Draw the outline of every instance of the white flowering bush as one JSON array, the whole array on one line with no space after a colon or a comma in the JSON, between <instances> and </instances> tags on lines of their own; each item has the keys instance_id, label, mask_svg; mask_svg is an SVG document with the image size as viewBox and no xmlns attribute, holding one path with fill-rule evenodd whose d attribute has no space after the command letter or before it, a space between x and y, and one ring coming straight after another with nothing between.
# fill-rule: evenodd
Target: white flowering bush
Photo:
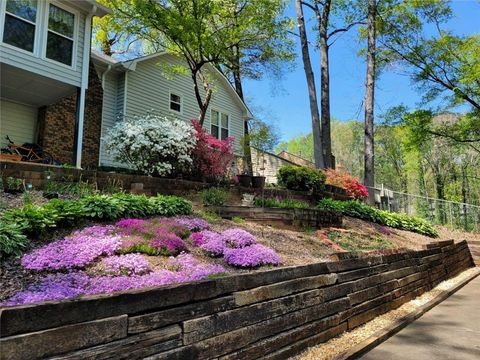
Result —
<instances>
[{"instance_id":1,"label":"white flowering bush","mask_svg":"<svg viewBox=\"0 0 480 360\"><path fill-rule=\"evenodd\" d=\"M127 163L136 169L148 175L159 175L164 176L187 169L192 163L191 153L196 144L195 130L191 124L181 120L164 117L152 114L127 118L115 125L103 139L106 144L106 150L115 157L116 161Z\"/></svg>"}]
</instances>

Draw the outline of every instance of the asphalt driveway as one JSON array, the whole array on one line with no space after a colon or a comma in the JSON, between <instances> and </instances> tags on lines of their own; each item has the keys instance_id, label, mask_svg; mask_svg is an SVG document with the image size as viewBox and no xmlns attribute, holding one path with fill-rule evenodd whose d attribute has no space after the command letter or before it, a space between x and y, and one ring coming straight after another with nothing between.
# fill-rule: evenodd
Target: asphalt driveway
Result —
<instances>
[{"instance_id":1,"label":"asphalt driveway","mask_svg":"<svg viewBox=\"0 0 480 360\"><path fill-rule=\"evenodd\" d=\"M398 333L363 356L362 360L398 360L402 359L417 360L442 360L446 359L457 360L480 360L480 275L456 293L412 323Z\"/></svg>"}]
</instances>

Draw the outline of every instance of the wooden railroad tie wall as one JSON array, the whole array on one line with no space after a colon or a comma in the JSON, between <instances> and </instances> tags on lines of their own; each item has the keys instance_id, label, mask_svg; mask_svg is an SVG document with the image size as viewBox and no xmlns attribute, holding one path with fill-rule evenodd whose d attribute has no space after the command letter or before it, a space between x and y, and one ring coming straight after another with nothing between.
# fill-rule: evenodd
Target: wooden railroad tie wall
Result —
<instances>
[{"instance_id":1,"label":"wooden railroad tie wall","mask_svg":"<svg viewBox=\"0 0 480 360\"><path fill-rule=\"evenodd\" d=\"M173 286L82 298L76 300L15 307L2 309L0 315L0 335L1 359L34 359L43 358L66 359L138 359L142 358L161 359L284 359L360 325L424 293L442 281L452 277L474 265L466 242L440 242L431 244L424 250L377 256L365 257L236 275L223 278Z\"/></svg>"}]
</instances>

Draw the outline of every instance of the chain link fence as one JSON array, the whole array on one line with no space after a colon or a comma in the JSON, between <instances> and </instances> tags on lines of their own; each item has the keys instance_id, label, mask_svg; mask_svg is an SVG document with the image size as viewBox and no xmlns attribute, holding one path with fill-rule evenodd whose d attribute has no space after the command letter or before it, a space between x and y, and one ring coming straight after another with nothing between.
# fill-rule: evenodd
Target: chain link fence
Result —
<instances>
[{"instance_id":1,"label":"chain link fence","mask_svg":"<svg viewBox=\"0 0 480 360\"><path fill-rule=\"evenodd\" d=\"M376 206L382 209L395 212L399 212L423 218L434 224L440 224L453 229L458 229L470 232L480 232L480 206L464 203L444 200L390 190L383 186L374 188L368 187L369 191L374 191Z\"/></svg>"}]
</instances>

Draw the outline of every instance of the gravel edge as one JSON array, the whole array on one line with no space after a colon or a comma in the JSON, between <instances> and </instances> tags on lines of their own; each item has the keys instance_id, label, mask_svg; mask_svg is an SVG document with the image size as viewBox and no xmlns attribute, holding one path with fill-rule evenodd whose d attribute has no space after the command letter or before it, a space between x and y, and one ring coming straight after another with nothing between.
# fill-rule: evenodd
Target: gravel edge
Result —
<instances>
[{"instance_id":1,"label":"gravel edge","mask_svg":"<svg viewBox=\"0 0 480 360\"><path fill-rule=\"evenodd\" d=\"M337 360L353 360L366 353L374 348L395 334L420 317L435 306L442 302L480 275L480 267L475 267L476 271L454 287L448 290L445 290L434 298L416 310L405 316L397 320L391 325L378 331L372 336L337 356L332 359Z\"/></svg>"}]
</instances>

